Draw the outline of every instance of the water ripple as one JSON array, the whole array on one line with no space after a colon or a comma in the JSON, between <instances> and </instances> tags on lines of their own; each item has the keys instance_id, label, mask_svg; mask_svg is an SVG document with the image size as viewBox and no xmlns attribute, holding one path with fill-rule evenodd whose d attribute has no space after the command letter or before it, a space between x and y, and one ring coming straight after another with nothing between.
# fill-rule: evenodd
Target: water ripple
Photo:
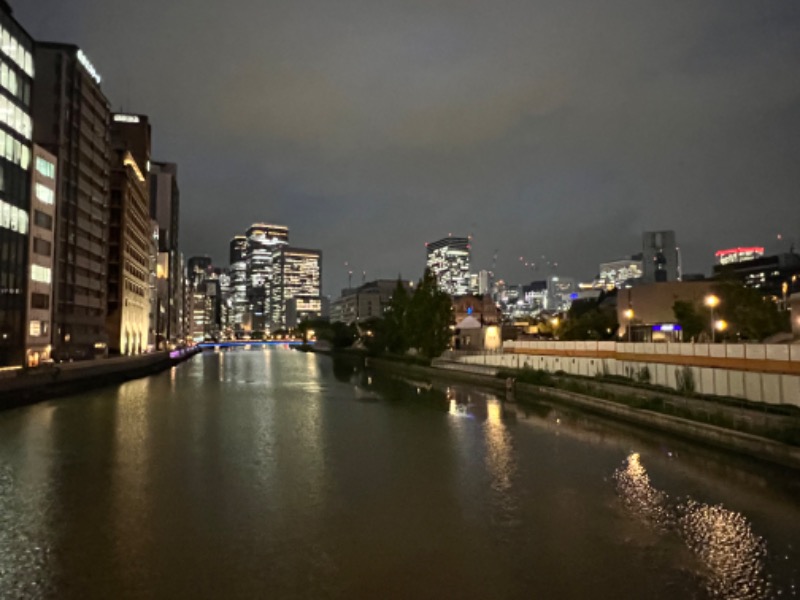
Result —
<instances>
[{"instance_id":1,"label":"water ripple","mask_svg":"<svg viewBox=\"0 0 800 600\"><path fill-rule=\"evenodd\" d=\"M710 505L688 498L680 502L672 501L666 493L653 487L638 453L632 453L614 474L617 491L625 508L644 522L662 532L674 532L680 537L702 566L702 576L706 593L712 598L734 598L744 600L754 600L772 597L776 593L766 572L767 545L765 540L752 531L751 525L745 516L720 505Z\"/></svg>"}]
</instances>

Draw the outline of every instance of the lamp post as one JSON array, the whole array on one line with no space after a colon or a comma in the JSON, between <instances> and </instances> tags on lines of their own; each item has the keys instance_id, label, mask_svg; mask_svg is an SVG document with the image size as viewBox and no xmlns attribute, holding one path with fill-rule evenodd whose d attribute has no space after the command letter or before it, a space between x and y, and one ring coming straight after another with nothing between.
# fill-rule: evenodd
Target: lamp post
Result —
<instances>
[{"instance_id":1,"label":"lamp post","mask_svg":"<svg viewBox=\"0 0 800 600\"><path fill-rule=\"evenodd\" d=\"M624 315L627 320L627 327L626 325L627 332L628 342L631 342L631 326L632 320L634 316L634 312L632 308L629 308L624 311Z\"/></svg>"},{"instance_id":2,"label":"lamp post","mask_svg":"<svg viewBox=\"0 0 800 600\"><path fill-rule=\"evenodd\" d=\"M722 333L728 328L728 324L725 320L721 319L715 321L714 325L715 329L721 333Z\"/></svg>"},{"instance_id":3,"label":"lamp post","mask_svg":"<svg viewBox=\"0 0 800 600\"><path fill-rule=\"evenodd\" d=\"M711 338L711 342L714 343L715 341L715 328L714 311L715 307L719 305L720 300L717 296L713 294L709 294L704 298L705 305L709 307L710 311L710 320Z\"/></svg>"}]
</instances>

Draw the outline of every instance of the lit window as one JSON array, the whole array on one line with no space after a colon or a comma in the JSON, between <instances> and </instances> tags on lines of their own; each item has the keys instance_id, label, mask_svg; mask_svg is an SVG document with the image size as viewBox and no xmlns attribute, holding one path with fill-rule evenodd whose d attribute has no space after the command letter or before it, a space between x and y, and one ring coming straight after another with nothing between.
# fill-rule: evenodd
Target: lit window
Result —
<instances>
[{"instance_id":1,"label":"lit window","mask_svg":"<svg viewBox=\"0 0 800 600\"><path fill-rule=\"evenodd\" d=\"M31 279L37 282L49 284L51 283L51 268L45 267L38 265L31 265Z\"/></svg>"},{"instance_id":2,"label":"lit window","mask_svg":"<svg viewBox=\"0 0 800 600\"><path fill-rule=\"evenodd\" d=\"M36 170L43 176L51 179L55 177L55 164L40 156L36 156L35 166Z\"/></svg>"},{"instance_id":3,"label":"lit window","mask_svg":"<svg viewBox=\"0 0 800 600\"><path fill-rule=\"evenodd\" d=\"M41 335L41 321L37 320L31 320L29 326L29 335L35 337Z\"/></svg>"},{"instance_id":4,"label":"lit window","mask_svg":"<svg viewBox=\"0 0 800 600\"><path fill-rule=\"evenodd\" d=\"M40 183L35 183L35 190L36 198L41 202L45 204L52 205L54 202L54 191L46 186Z\"/></svg>"}]
</instances>

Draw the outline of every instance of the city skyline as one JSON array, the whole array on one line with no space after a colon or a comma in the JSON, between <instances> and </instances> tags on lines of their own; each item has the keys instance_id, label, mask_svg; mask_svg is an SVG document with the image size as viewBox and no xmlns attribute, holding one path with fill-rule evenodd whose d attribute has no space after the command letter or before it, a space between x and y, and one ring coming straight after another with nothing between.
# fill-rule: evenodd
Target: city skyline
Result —
<instances>
[{"instance_id":1,"label":"city skyline","mask_svg":"<svg viewBox=\"0 0 800 600\"><path fill-rule=\"evenodd\" d=\"M182 228L193 233L180 243L186 256L206 253L222 264L238 224L262 219L291 224L299 233L297 245L323 248L326 258L324 292L334 295L347 279L346 261L358 276L418 278L424 265L424 244L449 234L474 236L474 269L489 268L497 251L497 274L518 283L537 278L518 258L558 262L558 272L587 280L599 264L637 253L643 230L675 230L680 243L685 271L709 274L717 249L756 244L770 251L787 250L799 232L795 195L800 179L791 159L798 155L800 81L796 74L798 6L787 1L761 5L715 2L676 8L647 3L638 6L507 2L485 15L477 6L349 2L336 10L315 1L301 7L244 1L236 12L211 3L196 2L191 12L145 0L136 12L117 0L100 4L10 1L16 17L36 39L78 43L97 68L114 109L149 115L154 125L154 158L182 164Z\"/></svg>"}]
</instances>

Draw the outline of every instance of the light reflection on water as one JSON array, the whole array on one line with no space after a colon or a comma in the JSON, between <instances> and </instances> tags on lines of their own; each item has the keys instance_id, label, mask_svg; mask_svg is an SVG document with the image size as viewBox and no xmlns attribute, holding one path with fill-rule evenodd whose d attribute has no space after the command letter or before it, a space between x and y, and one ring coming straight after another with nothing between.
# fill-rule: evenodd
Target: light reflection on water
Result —
<instances>
[{"instance_id":1,"label":"light reflection on water","mask_svg":"<svg viewBox=\"0 0 800 600\"><path fill-rule=\"evenodd\" d=\"M774 591L766 571L767 543L754 532L748 520L744 515L717 505L710 505L688 498L681 502L671 501L668 495L653 486L638 453L631 453L624 464L615 473L616 487L625 508L643 521L663 532L676 532L703 567L701 574L706 591L711 598L753 600L772 597Z\"/></svg>"},{"instance_id":2,"label":"light reflection on water","mask_svg":"<svg viewBox=\"0 0 800 600\"><path fill-rule=\"evenodd\" d=\"M695 453L676 460L646 434L625 432L598 419L544 403L513 404L474 387L398 379L313 355L278 349L207 353L162 375L0 415L0 561L0 598L34 597L417 598L566 598L663 599L786 596L792 596L793 553L784 546L799 532L796 504L769 496L772 479L754 469L738 471L727 460L698 462ZM612 481L610 476L633 442L645 458L631 455ZM769 540L769 549L787 555L782 571L755 530ZM620 503L638 518L620 515Z\"/></svg>"}]
</instances>

